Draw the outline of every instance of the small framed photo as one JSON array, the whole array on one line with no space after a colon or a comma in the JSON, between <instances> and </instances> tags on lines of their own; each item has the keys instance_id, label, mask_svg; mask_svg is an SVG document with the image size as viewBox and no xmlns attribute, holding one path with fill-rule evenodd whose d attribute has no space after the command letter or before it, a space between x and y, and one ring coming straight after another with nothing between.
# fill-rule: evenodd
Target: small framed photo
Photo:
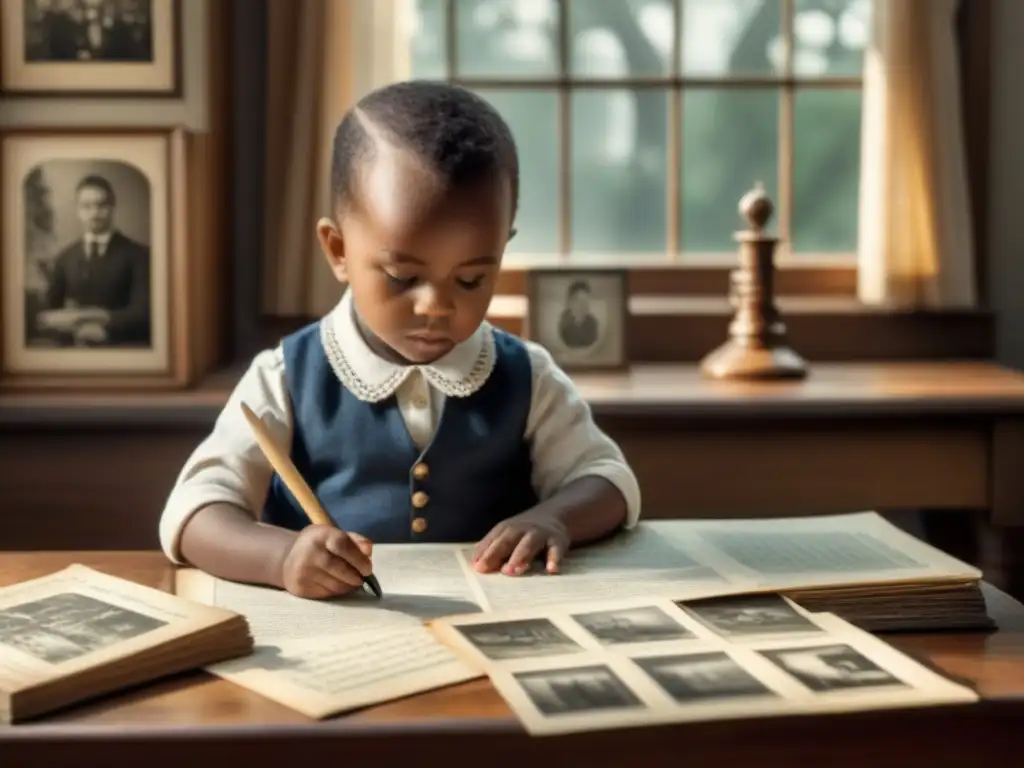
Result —
<instances>
[{"instance_id":1,"label":"small framed photo","mask_svg":"<svg viewBox=\"0 0 1024 768\"><path fill-rule=\"evenodd\" d=\"M173 387L182 384L189 369L187 288L184 136L181 131L146 131L16 131L3 135L0 228L2 232L2 332L0 383L6 387L41 388L116 388Z\"/></svg>"},{"instance_id":2,"label":"small framed photo","mask_svg":"<svg viewBox=\"0 0 1024 768\"><path fill-rule=\"evenodd\" d=\"M181 95L181 0L5 0L0 9L0 92L13 96L33 96L173 97Z\"/></svg>"},{"instance_id":3,"label":"small framed photo","mask_svg":"<svg viewBox=\"0 0 1024 768\"><path fill-rule=\"evenodd\" d=\"M566 370L614 370L628 367L628 276L625 270L552 270L532 270L529 275L527 333L528 337L546 348L559 366Z\"/></svg>"}]
</instances>

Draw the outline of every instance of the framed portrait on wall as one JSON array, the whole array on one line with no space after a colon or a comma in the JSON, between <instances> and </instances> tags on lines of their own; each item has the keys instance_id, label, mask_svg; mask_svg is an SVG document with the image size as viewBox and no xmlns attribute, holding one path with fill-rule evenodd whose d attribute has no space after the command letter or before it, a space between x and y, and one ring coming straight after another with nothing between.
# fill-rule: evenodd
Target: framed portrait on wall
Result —
<instances>
[{"instance_id":1,"label":"framed portrait on wall","mask_svg":"<svg viewBox=\"0 0 1024 768\"><path fill-rule=\"evenodd\" d=\"M529 273L527 331L528 337L546 348L559 366L566 370L613 370L628 367L628 276L625 270L552 270L533 270Z\"/></svg>"},{"instance_id":2,"label":"framed portrait on wall","mask_svg":"<svg viewBox=\"0 0 1024 768\"><path fill-rule=\"evenodd\" d=\"M184 139L180 131L21 131L6 133L2 139L2 349L2 384L6 386L80 388L174 386L188 366L185 339L187 277L184 200Z\"/></svg>"},{"instance_id":3,"label":"framed portrait on wall","mask_svg":"<svg viewBox=\"0 0 1024 768\"><path fill-rule=\"evenodd\" d=\"M181 0L5 0L0 8L0 91L11 96L65 96L143 97L178 96L181 92Z\"/></svg>"}]
</instances>

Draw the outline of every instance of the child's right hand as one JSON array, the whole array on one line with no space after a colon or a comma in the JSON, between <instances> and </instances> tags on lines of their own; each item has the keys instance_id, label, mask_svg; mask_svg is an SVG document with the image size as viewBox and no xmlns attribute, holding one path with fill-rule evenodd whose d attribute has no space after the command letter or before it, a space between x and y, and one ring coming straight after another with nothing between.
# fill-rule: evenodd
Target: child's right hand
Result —
<instances>
[{"instance_id":1,"label":"child's right hand","mask_svg":"<svg viewBox=\"0 0 1024 768\"><path fill-rule=\"evenodd\" d=\"M347 533L328 525L308 525L299 534L292 545L282 564L282 582L287 591L299 597L318 599L342 595L361 587L366 576L372 573L370 558L373 546L369 540L355 533Z\"/></svg>"}]
</instances>

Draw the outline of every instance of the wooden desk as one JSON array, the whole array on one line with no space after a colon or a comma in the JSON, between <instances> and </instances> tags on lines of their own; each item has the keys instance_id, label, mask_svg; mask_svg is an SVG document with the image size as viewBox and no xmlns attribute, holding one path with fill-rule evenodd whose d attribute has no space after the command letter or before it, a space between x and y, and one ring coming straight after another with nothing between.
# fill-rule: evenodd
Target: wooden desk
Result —
<instances>
[{"instance_id":1,"label":"wooden desk","mask_svg":"<svg viewBox=\"0 0 1024 768\"><path fill-rule=\"evenodd\" d=\"M581 393L591 403L599 423L620 443L640 479L646 517L793 515L864 510L928 510L929 532L936 543L962 559L983 565L988 579L1021 599L1024 593L1024 455L1024 375L979 361L914 363L815 364L805 382L750 384L715 383L702 379L693 365L640 365L625 373L574 375ZM4 514L0 516L0 549L156 548L159 512L186 457L209 431L236 378L224 375L193 392L141 395L0 395L0 453L4 458ZM60 466L61 482L53 482L53 466Z\"/></svg>"},{"instance_id":2,"label":"wooden desk","mask_svg":"<svg viewBox=\"0 0 1024 768\"><path fill-rule=\"evenodd\" d=\"M642 766L714 765L880 767L917 765L971 767L1019 763L1020 719L1024 710L1024 606L991 588L987 594L991 611L1002 627L998 633L900 637L892 641L904 650L925 657L949 673L972 680L986 700L978 705L825 717L806 717L662 727L560 737L528 738L487 681L477 681L317 723L236 686L198 672L73 708L35 723L0 730L0 766L101 766L105 768L179 766L198 759L198 764L224 766L236 759L248 768L266 765L326 766L338 763L406 767L436 761L482 763L490 768L537 765ZM62 553L0 554L0 585L35 577L76 562L167 590L172 583L172 570L157 553Z\"/></svg>"}]
</instances>

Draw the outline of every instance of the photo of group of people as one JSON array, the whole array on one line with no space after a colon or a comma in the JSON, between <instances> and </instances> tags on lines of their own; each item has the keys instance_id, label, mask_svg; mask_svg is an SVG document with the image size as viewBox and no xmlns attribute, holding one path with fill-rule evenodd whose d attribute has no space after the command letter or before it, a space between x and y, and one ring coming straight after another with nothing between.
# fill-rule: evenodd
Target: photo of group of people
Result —
<instances>
[{"instance_id":1,"label":"photo of group of people","mask_svg":"<svg viewBox=\"0 0 1024 768\"><path fill-rule=\"evenodd\" d=\"M447 621L456 645L479 657L498 689L532 732L555 733L654 722L877 706L893 701L965 696L963 689L832 614L811 614L780 594L750 594L679 601L635 601L588 610L574 609L506 619L477 616Z\"/></svg>"}]
</instances>

